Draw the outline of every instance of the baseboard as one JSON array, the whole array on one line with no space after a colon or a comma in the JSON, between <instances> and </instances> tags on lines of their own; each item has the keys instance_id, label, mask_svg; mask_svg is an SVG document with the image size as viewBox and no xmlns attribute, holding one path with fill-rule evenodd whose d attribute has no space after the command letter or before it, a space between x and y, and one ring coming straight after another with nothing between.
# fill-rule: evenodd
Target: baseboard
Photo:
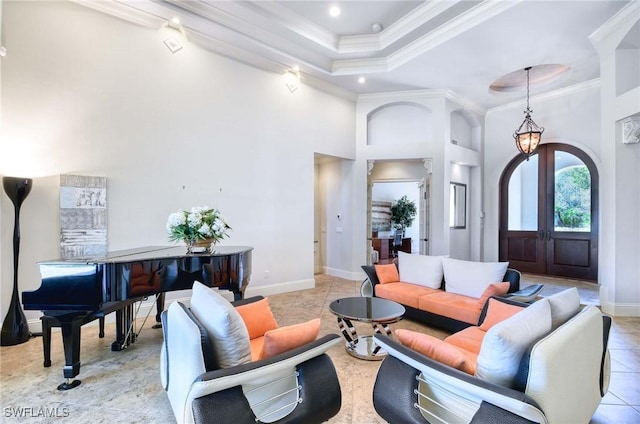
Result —
<instances>
[{"instance_id":1,"label":"baseboard","mask_svg":"<svg viewBox=\"0 0 640 424\"><path fill-rule=\"evenodd\" d=\"M332 268L328 267L324 267L324 273L328 275L345 279L350 280L361 281L365 279L367 275L363 271L355 272Z\"/></svg>"},{"instance_id":2,"label":"baseboard","mask_svg":"<svg viewBox=\"0 0 640 424\"><path fill-rule=\"evenodd\" d=\"M246 298L254 296L267 296L291 292L299 290L310 289L315 288L315 279L303 279L305 280L300 280L268 285L261 285L253 287L250 285L246 288L245 293Z\"/></svg>"},{"instance_id":3,"label":"baseboard","mask_svg":"<svg viewBox=\"0 0 640 424\"><path fill-rule=\"evenodd\" d=\"M601 306L603 312L610 315L614 317L640 317L640 304L623 303L601 302Z\"/></svg>"},{"instance_id":4,"label":"baseboard","mask_svg":"<svg viewBox=\"0 0 640 424\"><path fill-rule=\"evenodd\" d=\"M601 286L599 291L600 295L600 299L601 307L603 312L610 315L614 317L640 317L640 304L636 303L618 303L609 301L608 296L608 288L604 286Z\"/></svg>"}]
</instances>

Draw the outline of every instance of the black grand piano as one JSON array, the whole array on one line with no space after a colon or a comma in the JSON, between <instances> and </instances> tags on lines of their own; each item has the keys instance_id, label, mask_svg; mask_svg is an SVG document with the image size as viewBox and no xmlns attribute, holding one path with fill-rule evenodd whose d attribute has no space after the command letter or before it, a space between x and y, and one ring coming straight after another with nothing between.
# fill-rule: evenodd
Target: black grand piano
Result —
<instances>
[{"instance_id":1,"label":"black grand piano","mask_svg":"<svg viewBox=\"0 0 640 424\"><path fill-rule=\"evenodd\" d=\"M67 390L80 384L80 380L71 380L80 373L80 326L100 318L100 337L104 337L104 317L111 312L116 312L116 339L110 348L114 351L122 350L135 341L136 335L131 329L134 318L134 303L150 296L157 296L157 310L156 321L160 321L160 313L164 307L164 293L177 290L190 289L195 279L209 286L233 291L235 300L242 298L251 274L252 247L219 246L209 253L187 254L185 247L170 247L154 246L111 252L104 257L45 261L39 263L42 279L41 286L35 291L21 293L25 310L42 310L44 366L50 366L50 347L51 327L61 326L65 358L63 374L67 381L58 386L58 390Z\"/></svg>"}]
</instances>

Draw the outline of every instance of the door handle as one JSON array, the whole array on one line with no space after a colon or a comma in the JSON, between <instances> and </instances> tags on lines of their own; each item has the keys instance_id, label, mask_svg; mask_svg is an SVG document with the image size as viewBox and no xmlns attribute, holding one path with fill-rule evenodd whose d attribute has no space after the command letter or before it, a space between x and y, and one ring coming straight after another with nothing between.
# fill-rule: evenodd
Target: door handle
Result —
<instances>
[{"instance_id":1,"label":"door handle","mask_svg":"<svg viewBox=\"0 0 640 424\"><path fill-rule=\"evenodd\" d=\"M549 231L547 231L547 241L550 241L552 239L551 234L551 232Z\"/></svg>"},{"instance_id":2,"label":"door handle","mask_svg":"<svg viewBox=\"0 0 640 424\"><path fill-rule=\"evenodd\" d=\"M544 229L543 231L542 229L538 231L538 239L541 241L543 241L545 236L544 233Z\"/></svg>"}]
</instances>

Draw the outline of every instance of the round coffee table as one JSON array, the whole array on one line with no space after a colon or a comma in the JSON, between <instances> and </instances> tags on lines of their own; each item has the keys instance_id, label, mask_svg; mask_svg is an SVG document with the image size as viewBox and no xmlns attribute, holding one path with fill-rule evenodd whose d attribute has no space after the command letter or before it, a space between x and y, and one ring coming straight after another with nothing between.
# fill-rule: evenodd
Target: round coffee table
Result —
<instances>
[{"instance_id":1,"label":"round coffee table","mask_svg":"<svg viewBox=\"0 0 640 424\"><path fill-rule=\"evenodd\" d=\"M351 297L335 300L329 306L330 311L337 316L338 326L346 341L345 346L347 352L357 358L368 360L382 360L387 353L376 345L372 335L358 336L352 320L371 323L375 333L391 335L389 325L402 319L406 309L401 305L391 300L373 297Z\"/></svg>"}]
</instances>

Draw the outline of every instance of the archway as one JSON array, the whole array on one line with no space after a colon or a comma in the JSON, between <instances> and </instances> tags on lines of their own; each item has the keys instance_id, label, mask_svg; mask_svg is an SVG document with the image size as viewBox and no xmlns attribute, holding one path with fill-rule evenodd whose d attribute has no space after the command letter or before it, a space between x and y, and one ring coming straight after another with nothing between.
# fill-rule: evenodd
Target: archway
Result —
<instances>
[{"instance_id":1,"label":"archway","mask_svg":"<svg viewBox=\"0 0 640 424\"><path fill-rule=\"evenodd\" d=\"M597 280L598 236L598 172L591 158L580 149L564 144L551 143L541 145L536 154L526 161L523 155L515 158L507 165L500 179L500 210L499 255L501 261L509 261L511 266L523 272L592 280Z\"/></svg>"}]
</instances>

